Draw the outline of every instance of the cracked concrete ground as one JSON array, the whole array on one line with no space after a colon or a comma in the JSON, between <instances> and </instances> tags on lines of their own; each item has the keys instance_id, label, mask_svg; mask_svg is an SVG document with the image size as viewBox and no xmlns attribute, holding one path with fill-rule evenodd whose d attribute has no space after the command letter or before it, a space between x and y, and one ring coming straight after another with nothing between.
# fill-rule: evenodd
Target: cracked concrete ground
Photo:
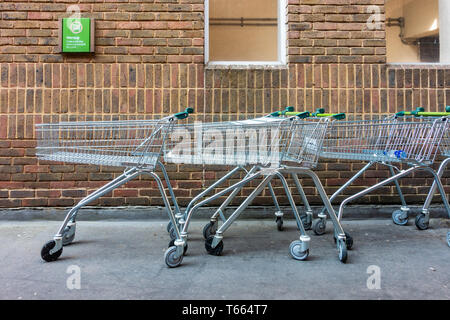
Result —
<instances>
[{"instance_id":1,"label":"cracked concrete ground","mask_svg":"<svg viewBox=\"0 0 450 320\"><path fill-rule=\"evenodd\" d=\"M404 227L397 226L387 219L352 220L344 221L344 227L355 239L354 249L350 251L347 265L338 261L329 221L326 236L314 236L311 231L311 252L307 261L297 261L291 258L288 251L289 243L299 237L294 220L285 220L285 230L279 233L273 220L238 220L225 234L223 255L218 257L206 254L201 230L207 220L196 220L192 222L188 251L180 268L170 269L166 267L163 257L169 239L165 229L167 221L159 220L128 221L115 219L103 221L77 221L77 232L74 243L65 247L61 257L55 262L47 263L40 259L40 251L43 244L52 238L61 222L40 220L24 221L0 221L0 299L360 299L450 299L450 249L446 243L446 234L450 227L448 219L431 219L430 230L418 231L412 220ZM380 271L380 289L368 289L367 282L371 274L369 266L378 266ZM80 289L68 289L67 281L71 279L70 266L78 266L80 273Z\"/></svg>"}]
</instances>

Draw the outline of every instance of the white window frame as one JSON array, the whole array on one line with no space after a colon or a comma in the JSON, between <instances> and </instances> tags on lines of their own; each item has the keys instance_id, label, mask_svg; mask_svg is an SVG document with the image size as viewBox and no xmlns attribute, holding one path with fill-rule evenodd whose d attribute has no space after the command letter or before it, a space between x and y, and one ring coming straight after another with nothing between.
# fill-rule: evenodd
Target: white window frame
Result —
<instances>
[{"instance_id":1,"label":"white window frame","mask_svg":"<svg viewBox=\"0 0 450 320\"><path fill-rule=\"evenodd\" d=\"M205 0L204 9L204 19L205 23L204 28L204 53L205 65L213 67L216 66L226 66L230 67L234 66L239 67L276 66L285 67L287 64L287 27L286 29L287 23L287 0L277 0L278 14L278 53L278 61L209 61L209 0Z\"/></svg>"}]
</instances>

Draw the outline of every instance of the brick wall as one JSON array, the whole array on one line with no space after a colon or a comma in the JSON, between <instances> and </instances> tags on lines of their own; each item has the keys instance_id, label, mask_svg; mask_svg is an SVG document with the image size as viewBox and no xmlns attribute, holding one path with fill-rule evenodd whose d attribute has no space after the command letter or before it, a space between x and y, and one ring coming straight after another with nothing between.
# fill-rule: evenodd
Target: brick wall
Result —
<instances>
[{"instance_id":1,"label":"brick wall","mask_svg":"<svg viewBox=\"0 0 450 320\"><path fill-rule=\"evenodd\" d=\"M289 0L288 15L288 67L271 70L251 70L207 69L203 63L203 0L123 1L46 1L2 1L0 7L0 207L41 206L69 206L122 172L121 168L112 168L38 161L34 155L34 123L71 120L82 114L94 119L142 119L177 112L188 106L194 106L198 120L227 120L261 115L290 105L301 111L324 107L329 111L361 114L365 117L377 117L401 110L422 106L431 111L437 111L450 104L450 69L442 66L390 66L385 64L385 37L383 23L381 30L368 30L365 25L368 5L378 4L384 13L383 0ZM96 54L64 55L56 53L58 18L67 17L66 8L78 3L82 16L96 18ZM224 174L228 168L218 166L210 167L169 165L168 169L180 201L184 205L205 186ZM107 206L126 205L162 205L154 182L142 177L107 195L94 203ZM361 162L320 162L317 168L328 193L332 193L356 170L362 167ZM419 173L402 181L408 201L412 203L423 200L431 180L426 174ZM389 174L380 167L366 172L346 194L353 193L375 183ZM385 187L359 201L365 203L399 203L391 187ZM319 201L310 181L304 180L305 190L314 204ZM270 196L266 193L255 200L254 204L271 204ZM242 191L236 203L251 192L250 188ZM275 189L281 191L279 183Z\"/></svg>"}]
</instances>

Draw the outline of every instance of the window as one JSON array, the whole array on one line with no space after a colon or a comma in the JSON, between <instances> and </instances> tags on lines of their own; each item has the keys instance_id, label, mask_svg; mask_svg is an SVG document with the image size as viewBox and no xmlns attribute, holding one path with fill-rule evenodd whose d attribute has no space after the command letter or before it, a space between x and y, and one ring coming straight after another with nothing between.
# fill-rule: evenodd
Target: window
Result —
<instances>
[{"instance_id":1,"label":"window","mask_svg":"<svg viewBox=\"0 0 450 320\"><path fill-rule=\"evenodd\" d=\"M439 15L444 8L441 7L442 0L386 0L386 34L387 62L396 63L437 63L445 61L445 57L441 57L444 52L441 43L442 23L440 24Z\"/></svg>"},{"instance_id":2,"label":"window","mask_svg":"<svg viewBox=\"0 0 450 320\"><path fill-rule=\"evenodd\" d=\"M205 0L205 63L209 65L286 65L286 36L285 32L286 24L286 0Z\"/></svg>"}]
</instances>

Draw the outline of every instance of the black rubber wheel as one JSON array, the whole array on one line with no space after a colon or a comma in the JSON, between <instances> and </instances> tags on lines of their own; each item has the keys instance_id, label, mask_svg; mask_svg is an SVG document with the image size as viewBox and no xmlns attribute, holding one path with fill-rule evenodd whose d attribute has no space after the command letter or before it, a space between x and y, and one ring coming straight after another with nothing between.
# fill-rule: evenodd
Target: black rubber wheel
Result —
<instances>
[{"instance_id":1,"label":"black rubber wheel","mask_svg":"<svg viewBox=\"0 0 450 320\"><path fill-rule=\"evenodd\" d=\"M402 226L406 225L408 222L408 216L404 217L402 217L404 213L403 212L402 210L395 210L392 214L392 219L394 223L394 224Z\"/></svg>"},{"instance_id":2,"label":"black rubber wheel","mask_svg":"<svg viewBox=\"0 0 450 320\"><path fill-rule=\"evenodd\" d=\"M175 228L172 226L169 231L169 235L171 240L177 239L176 238L177 236L176 235Z\"/></svg>"},{"instance_id":3,"label":"black rubber wheel","mask_svg":"<svg viewBox=\"0 0 450 320\"><path fill-rule=\"evenodd\" d=\"M415 223L416 227L420 230L425 230L429 228L429 222L427 221L425 221L425 215L423 214L418 214L415 219Z\"/></svg>"},{"instance_id":4,"label":"black rubber wheel","mask_svg":"<svg viewBox=\"0 0 450 320\"><path fill-rule=\"evenodd\" d=\"M221 255L221 254L223 250L223 241L221 240L215 248L212 248L211 245L213 241L214 237L215 236L209 236L205 241L205 248L206 250L209 254L218 256Z\"/></svg>"},{"instance_id":5,"label":"black rubber wheel","mask_svg":"<svg viewBox=\"0 0 450 320\"><path fill-rule=\"evenodd\" d=\"M289 247L289 251L291 255L291 257L295 259L295 260L299 260L301 261L306 260L309 255L309 249L306 249L306 251L301 251L302 243L301 241L297 240L296 240L292 242Z\"/></svg>"},{"instance_id":6,"label":"black rubber wheel","mask_svg":"<svg viewBox=\"0 0 450 320\"><path fill-rule=\"evenodd\" d=\"M347 247L345 243L341 240L339 240L338 248L339 254L338 256L340 261L343 263L346 263L348 257L347 252Z\"/></svg>"},{"instance_id":7,"label":"black rubber wheel","mask_svg":"<svg viewBox=\"0 0 450 320\"><path fill-rule=\"evenodd\" d=\"M322 235L325 233L326 229L326 220L319 218L317 219L315 219L312 224L312 228L315 234L318 235Z\"/></svg>"},{"instance_id":8,"label":"black rubber wheel","mask_svg":"<svg viewBox=\"0 0 450 320\"><path fill-rule=\"evenodd\" d=\"M347 250L351 250L353 246L353 238L346 232L345 231L346 239L346 246Z\"/></svg>"},{"instance_id":9,"label":"black rubber wheel","mask_svg":"<svg viewBox=\"0 0 450 320\"><path fill-rule=\"evenodd\" d=\"M166 229L169 234L170 232L170 230L173 226L172 222L170 220L169 223L167 225Z\"/></svg>"},{"instance_id":10,"label":"black rubber wheel","mask_svg":"<svg viewBox=\"0 0 450 320\"><path fill-rule=\"evenodd\" d=\"M180 256L176 258L175 257L177 249L176 246L172 246L174 247L169 247L166 251L164 256L165 262L168 267L173 268L177 267L181 265L183 259L183 255Z\"/></svg>"},{"instance_id":11,"label":"black rubber wheel","mask_svg":"<svg viewBox=\"0 0 450 320\"><path fill-rule=\"evenodd\" d=\"M59 250L52 254L50 254L50 250L54 248L56 244L57 243L53 240L51 240L44 245L41 251L41 255L42 259L48 262L51 262L57 260L60 256L62 254L63 248L62 248Z\"/></svg>"},{"instance_id":12,"label":"black rubber wheel","mask_svg":"<svg viewBox=\"0 0 450 320\"><path fill-rule=\"evenodd\" d=\"M210 222L204 226L202 233L205 240L212 235L215 235L215 222L211 222L213 221Z\"/></svg>"},{"instance_id":13,"label":"black rubber wheel","mask_svg":"<svg viewBox=\"0 0 450 320\"><path fill-rule=\"evenodd\" d=\"M311 220L309 215L305 214L301 216L301 220L303 224L304 229L307 230L311 230L312 226L312 220Z\"/></svg>"},{"instance_id":14,"label":"black rubber wheel","mask_svg":"<svg viewBox=\"0 0 450 320\"><path fill-rule=\"evenodd\" d=\"M171 248L169 247L175 246L175 239L171 239L173 240L170 240L168 247ZM185 255L188 248L188 247L187 243L186 243L183 250L183 255Z\"/></svg>"},{"instance_id":15,"label":"black rubber wheel","mask_svg":"<svg viewBox=\"0 0 450 320\"><path fill-rule=\"evenodd\" d=\"M283 231L284 227L283 229L283 219L281 217L277 217L276 219L277 229L279 231Z\"/></svg>"},{"instance_id":16,"label":"black rubber wheel","mask_svg":"<svg viewBox=\"0 0 450 320\"><path fill-rule=\"evenodd\" d=\"M344 232L346 239L346 246L347 250L351 250L353 246L353 239L348 233L344 231ZM334 241L336 244L337 240L336 235L334 238Z\"/></svg>"}]
</instances>

